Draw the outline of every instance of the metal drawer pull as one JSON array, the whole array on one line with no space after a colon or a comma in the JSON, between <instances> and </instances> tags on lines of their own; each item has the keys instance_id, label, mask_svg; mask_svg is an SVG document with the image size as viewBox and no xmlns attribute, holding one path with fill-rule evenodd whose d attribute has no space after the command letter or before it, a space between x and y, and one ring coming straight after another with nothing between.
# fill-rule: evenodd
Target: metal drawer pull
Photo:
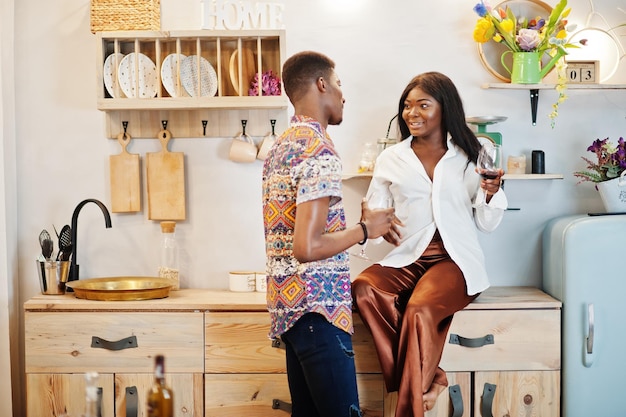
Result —
<instances>
[{"instance_id":1,"label":"metal drawer pull","mask_svg":"<svg viewBox=\"0 0 626 417\"><path fill-rule=\"evenodd\" d=\"M483 392L482 396L481 409L481 417L493 417L492 407L496 389L496 385L488 383L485 383Z\"/></svg>"},{"instance_id":2,"label":"metal drawer pull","mask_svg":"<svg viewBox=\"0 0 626 417\"><path fill-rule=\"evenodd\" d=\"M138 395L136 386L132 386L130 387L126 387L125 391L126 411L126 417L138 417Z\"/></svg>"},{"instance_id":3,"label":"metal drawer pull","mask_svg":"<svg viewBox=\"0 0 626 417\"><path fill-rule=\"evenodd\" d=\"M451 417L462 417L464 412L463 401L460 385L457 384L449 387L449 392L450 400L453 412L452 411Z\"/></svg>"},{"instance_id":4,"label":"metal drawer pull","mask_svg":"<svg viewBox=\"0 0 626 417\"><path fill-rule=\"evenodd\" d=\"M288 413L291 413L292 409L292 407L291 403L287 403L287 402L277 399L273 399L272 402L272 409L279 409L284 411Z\"/></svg>"},{"instance_id":5,"label":"metal drawer pull","mask_svg":"<svg viewBox=\"0 0 626 417\"><path fill-rule=\"evenodd\" d=\"M460 336L456 334L450 334L449 344L456 344L465 347L472 348L476 348L495 343L493 334L488 334L482 337L476 338L467 338Z\"/></svg>"},{"instance_id":6,"label":"metal drawer pull","mask_svg":"<svg viewBox=\"0 0 626 417\"><path fill-rule=\"evenodd\" d=\"M275 338L271 340L271 346L274 348L281 349L285 350L286 348L284 342L279 338Z\"/></svg>"},{"instance_id":7,"label":"metal drawer pull","mask_svg":"<svg viewBox=\"0 0 626 417\"><path fill-rule=\"evenodd\" d=\"M92 348L101 348L114 351L121 350L129 348L134 348L138 347L137 340L136 336L132 336L122 339L118 341L111 342L96 336L92 336L92 340L91 345Z\"/></svg>"}]
</instances>

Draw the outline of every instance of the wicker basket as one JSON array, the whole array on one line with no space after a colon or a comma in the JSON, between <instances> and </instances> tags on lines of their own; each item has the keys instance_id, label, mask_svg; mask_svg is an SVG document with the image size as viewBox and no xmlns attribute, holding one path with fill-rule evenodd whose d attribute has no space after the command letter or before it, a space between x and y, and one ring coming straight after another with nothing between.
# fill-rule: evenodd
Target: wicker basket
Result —
<instances>
[{"instance_id":1,"label":"wicker basket","mask_svg":"<svg viewBox=\"0 0 626 417\"><path fill-rule=\"evenodd\" d=\"M91 32L108 31L137 30L160 30L160 0L91 0Z\"/></svg>"}]
</instances>

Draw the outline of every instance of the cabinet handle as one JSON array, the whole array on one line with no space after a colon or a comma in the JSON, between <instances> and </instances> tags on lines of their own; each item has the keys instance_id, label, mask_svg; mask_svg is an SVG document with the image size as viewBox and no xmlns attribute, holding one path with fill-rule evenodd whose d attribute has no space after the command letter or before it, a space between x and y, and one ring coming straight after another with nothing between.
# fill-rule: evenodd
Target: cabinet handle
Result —
<instances>
[{"instance_id":1,"label":"cabinet handle","mask_svg":"<svg viewBox=\"0 0 626 417\"><path fill-rule=\"evenodd\" d=\"M125 391L126 413L126 417L138 417L138 403L137 386L129 386L131 387L126 387Z\"/></svg>"},{"instance_id":2,"label":"cabinet handle","mask_svg":"<svg viewBox=\"0 0 626 417\"><path fill-rule=\"evenodd\" d=\"M91 345L92 348L101 348L114 351L121 350L129 348L134 348L138 347L136 336L132 336L122 339L118 341L111 342L96 336L92 336L92 340Z\"/></svg>"},{"instance_id":3,"label":"cabinet handle","mask_svg":"<svg viewBox=\"0 0 626 417\"><path fill-rule=\"evenodd\" d=\"M274 348L281 349L285 350L286 348L284 342L279 338L275 338L271 340L271 346Z\"/></svg>"},{"instance_id":4,"label":"cabinet handle","mask_svg":"<svg viewBox=\"0 0 626 417\"><path fill-rule=\"evenodd\" d=\"M456 344L465 347L472 348L476 348L495 343L493 334L488 334L482 337L476 338L467 338L460 336L456 334L450 334L449 344Z\"/></svg>"},{"instance_id":5,"label":"cabinet handle","mask_svg":"<svg viewBox=\"0 0 626 417\"><path fill-rule=\"evenodd\" d=\"M452 411L451 417L462 417L464 412L463 401L460 385L457 384L449 387L449 394L453 413Z\"/></svg>"},{"instance_id":6,"label":"cabinet handle","mask_svg":"<svg viewBox=\"0 0 626 417\"><path fill-rule=\"evenodd\" d=\"M291 414L292 408L292 404L278 399L273 399L272 402L272 409L279 409Z\"/></svg>"},{"instance_id":7,"label":"cabinet handle","mask_svg":"<svg viewBox=\"0 0 626 417\"><path fill-rule=\"evenodd\" d=\"M481 411L481 417L493 417L492 407L496 389L496 385L488 383L485 383L483 392L482 396Z\"/></svg>"}]
</instances>

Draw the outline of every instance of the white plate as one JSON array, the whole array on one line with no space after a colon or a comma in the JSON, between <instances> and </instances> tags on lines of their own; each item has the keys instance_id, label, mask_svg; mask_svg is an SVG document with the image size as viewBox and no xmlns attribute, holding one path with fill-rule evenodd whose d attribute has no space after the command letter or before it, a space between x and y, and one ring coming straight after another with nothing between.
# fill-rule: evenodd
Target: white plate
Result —
<instances>
[{"instance_id":1,"label":"white plate","mask_svg":"<svg viewBox=\"0 0 626 417\"><path fill-rule=\"evenodd\" d=\"M180 66L180 74L181 82L190 96L194 97L201 96L207 96L211 97L215 95L218 87L217 80L217 75L211 64L203 57L198 57L196 54L183 59ZM200 82L200 86L198 86L198 79Z\"/></svg>"},{"instance_id":2,"label":"white plate","mask_svg":"<svg viewBox=\"0 0 626 417\"><path fill-rule=\"evenodd\" d=\"M130 98L151 98L156 96L158 87L158 77L155 63L146 55L139 53L130 53L124 57L120 63L118 70L118 81L123 92ZM135 70L136 60L138 68L137 74Z\"/></svg>"},{"instance_id":3,"label":"white plate","mask_svg":"<svg viewBox=\"0 0 626 417\"><path fill-rule=\"evenodd\" d=\"M118 67L120 63L124 57L124 55L120 53L114 53L109 55L106 59L104 63L103 70L103 78L105 87L107 91L112 98L124 98L125 94L118 87L118 79L117 75ZM119 91L119 95L120 96L116 95L116 91Z\"/></svg>"},{"instance_id":4,"label":"white plate","mask_svg":"<svg viewBox=\"0 0 626 417\"><path fill-rule=\"evenodd\" d=\"M181 82L180 86L177 85L179 77L179 69L178 65L180 60L182 67L182 60L187 57L182 54L169 54L163 61L161 68L161 78L163 85L168 93L172 97L180 97L189 96Z\"/></svg>"}]
</instances>

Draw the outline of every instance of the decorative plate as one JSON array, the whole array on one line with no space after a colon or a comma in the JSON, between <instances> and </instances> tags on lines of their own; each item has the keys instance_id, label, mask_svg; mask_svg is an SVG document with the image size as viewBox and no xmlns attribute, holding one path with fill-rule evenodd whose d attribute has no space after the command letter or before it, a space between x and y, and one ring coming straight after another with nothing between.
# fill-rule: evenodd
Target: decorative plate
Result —
<instances>
[{"instance_id":1,"label":"decorative plate","mask_svg":"<svg viewBox=\"0 0 626 417\"><path fill-rule=\"evenodd\" d=\"M231 54L229 61L229 74L231 83L237 94L247 96L251 81L252 81L256 73L256 68L253 50L247 48L242 48L241 50L243 59L240 62L238 49ZM240 63L242 70L242 88L243 90L240 94L239 87L239 67Z\"/></svg>"},{"instance_id":2,"label":"decorative plate","mask_svg":"<svg viewBox=\"0 0 626 417\"><path fill-rule=\"evenodd\" d=\"M146 55L139 53L130 53L124 57L120 63L118 70L118 79L121 88L127 97L132 98L151 98L156 96L158 88L158 77L155 63Z\"/></svg>"},{"instance_id":3,"label":"decorative plate","mask_svg":"<svg viewBox=\"0 0 626 417\"><path fill-rule=\"evenodd\" d=\"M107 57L104 63L103 70L103 78L105 87L107 91L112 98L123 98L126 96L120 88L119 90L118 77L117 73L119 65L123 59L124 55L120 53L113 53ZM119 91L119 94L116 94L116 91Z\"/></svg>"},{"instance_id":4,"label":"decorative plate","mask_svg":"<svg viewBox=\"0 0 626 417\"><path fill-rule=\"evenodd\" d=\"M200 57L196 55L192 55L183 59L180 66L180 74L181 82L189 95L193 97L204 96L212 97L216 94L218 86L217 79L217 75L214 68L204 57Z\"/></svg>"},{"instance_id":5,"label":"decorative plate","mask_svg":"<svg viewBox=\"0 0 626 417\"><path fill-rule=\"evenodd\" d=\"M501 59L501 54L510 49L502 43L497 43L491 40L484 43L477 43L480 60L485 68L493 75L502 81L507 82L511 82L510 73L502 66ZM526 17L530 19L540 16L547 20L553 8L547 4L539 0L506 0L493 7L493 11L501 8L505 11L508 6L517 17ZM505 61L510 68L512 68L512 54L507 54ZM542 58L542 65L545 65L551 59L547 53ZM550 72L555 68L553 67Z\"/></svg>"},{"instance_id":6,"label":"decorative plate","mask_svg":"<svg viewBox=\"0 0 626 417\"><path fill-rule=\"evenodd\" d=\"M169 54L163 61L161 68L161 78L163 85L168 93L172 97L180 97L189 96L181 82L179 83L180 76L179 65L179 61L182 65L182 62L186 56L182 54Z\"/></svg>"}]
</instances>

